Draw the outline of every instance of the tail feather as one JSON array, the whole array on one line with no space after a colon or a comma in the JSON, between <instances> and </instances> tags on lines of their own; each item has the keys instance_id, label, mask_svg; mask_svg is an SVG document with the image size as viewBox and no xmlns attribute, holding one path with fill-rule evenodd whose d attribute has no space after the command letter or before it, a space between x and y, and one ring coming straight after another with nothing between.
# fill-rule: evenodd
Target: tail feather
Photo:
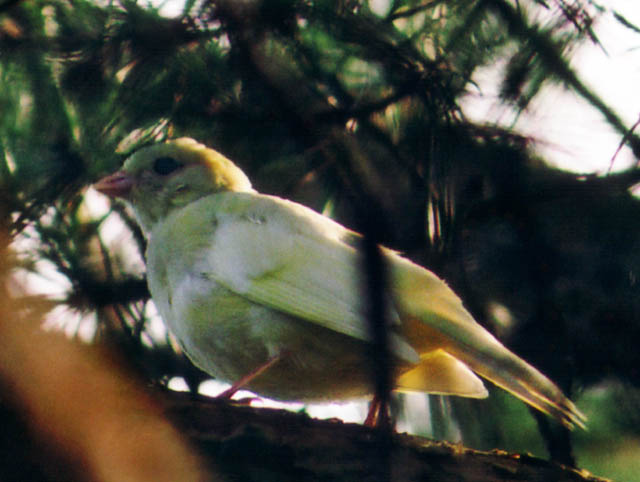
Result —
<instances>
[{"instance_id":1,"label":"tail feather","mask_svg":"<svg viewBox=\"0 0 640 482\"><path fill-rule=\"evenodd\" d=\"M410 343L419 354L438 349L442 349L465 364L475 372L539 410L551 416L570 429L575 425L584 428L586 418L555 384L540 372L506 348L484 328L476 322L463 306L461 301L445 283L432 273L405 259L390 253L391 260L392 285L394 289L394 301L404 323L404 333Z\"/></svg>"},{"instance_id":2,"label":"tail feather","mask_svg":"<svg viewBox=\"0 0 640 482\"><path fill-rule=\"evenodd\" d=\"M467 347L450 350L452 355L467 365L475 372L532 406L556 419L568 428L572 428L576 425L584 429L586 418L573 403L562 392L555 384L535 368L511 352L497 341L489 354L484 346L480 351Z\"/></svg>"}]
</instances>

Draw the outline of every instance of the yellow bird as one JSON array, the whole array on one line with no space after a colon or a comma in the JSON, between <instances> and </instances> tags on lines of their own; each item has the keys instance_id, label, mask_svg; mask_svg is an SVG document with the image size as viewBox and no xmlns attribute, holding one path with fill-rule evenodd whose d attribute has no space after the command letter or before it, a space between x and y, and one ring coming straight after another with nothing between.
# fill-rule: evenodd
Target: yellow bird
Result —
<instances>
[{"instance_id":1,"label":"yellow bird","mask_svg":"<svg viewBox=\"0 0 640 482\"><path fill-rule=\"evenodd\" d=\"M128 201L148 241L146 257L149 290L161 316L191 361L217 379L241 385L260 395L283 401L313 401L343 399L365 395L372 392L367 348L371 337L366 323L358 234L303 205L254 191L247 176L225 156L187 137L140 149L127 159L121 170L94 184L99 192ZM436 275L388 249L382 249L388 268L389 327L395 389L480 398L487 397L487 391L475 372L567 426L584 426L585 417L551 380L510 351L472 318L456 294Z\"/></svg>"}]
</instances>

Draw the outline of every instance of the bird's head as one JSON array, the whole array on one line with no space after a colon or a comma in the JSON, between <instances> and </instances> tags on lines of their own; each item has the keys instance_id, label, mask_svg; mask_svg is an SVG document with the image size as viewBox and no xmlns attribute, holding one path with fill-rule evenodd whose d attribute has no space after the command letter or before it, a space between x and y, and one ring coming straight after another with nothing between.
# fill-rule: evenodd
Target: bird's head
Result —
<instances>
[{"instance_id":1,"label":"bird's head","mask_svg":"<svg viewBox=\"0 0 640 482\"><path fill-rule=\"evenodd\" d=\"M232 162L221 154L189 138L180 138L163 143L145 147L136 152L126 160L121 170L100 180L94 185L95 189L109 196L122 198L130 203L144 231L149 233L155 223L173 211L209 194L226 191L252 191L251 183L245 174Z\"/></svg>"}]
</instances>

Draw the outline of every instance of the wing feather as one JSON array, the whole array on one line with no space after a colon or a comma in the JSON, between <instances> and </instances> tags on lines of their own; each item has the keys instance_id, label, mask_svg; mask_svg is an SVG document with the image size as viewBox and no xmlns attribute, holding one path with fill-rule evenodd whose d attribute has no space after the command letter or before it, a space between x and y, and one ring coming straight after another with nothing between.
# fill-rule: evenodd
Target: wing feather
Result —
<instances>
[{"instance_id":1,"label":"wing feather","mask_svg":"<svg viewBox=\"0 0 640 482\"><path fill-rule=\"evenodd\" d=\"M212 279L252 301L289 314L351 337L365 341L371 339L365 320L365 305L363 301L358 251L350 242L357 235L336 223L303 206L272 196L242 193L223 193L201 200L197 208L217 213L217 224L202 264L198 268ZM420 361L417 352L398 335L392 334L392 349L397 356L413 363Z\"/></svg>"}]
</instances>

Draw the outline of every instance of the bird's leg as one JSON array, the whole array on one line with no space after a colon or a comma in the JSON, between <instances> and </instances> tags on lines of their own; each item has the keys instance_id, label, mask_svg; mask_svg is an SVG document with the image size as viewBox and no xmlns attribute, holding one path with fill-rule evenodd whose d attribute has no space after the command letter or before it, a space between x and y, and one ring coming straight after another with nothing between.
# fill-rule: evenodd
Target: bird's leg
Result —
<instances>
[{"instance_id":1,"label":"bird's leg","mask_svg":"<svg viewBox=\"0 0 640 482\"><path fill-rule=\"evenodd\" d=\"M220 394L217 398L227 399L231 399L236 392L244 388L249 383L274 365L279 361L286 357L287 352L281 352L269 358L261 365L238 380L229 388Z\"/></svg>"},{"instance_id":2,"label":"bird's leg","mask_svg":"<svg viewBox=\"0 0 640 482\"><path fill-rule=\"evenodd\" d=\"M391 421L388 404L382 402L382 400L375 394L370 404L368 413L364 423L365 426L374 427L385 427L390 425Z\"/></svg>"},{"instance_id":3,"label":"bird's leg","mask_svg":"<svg viewBox=\"0 0 640 482\"><path fill-rule=\"evenodd\" d=\"M375 426L378 416L378 412L380 404L379 398L375 394L370 403L368 413L363 425L371 427Z\"/></svg>"}]
</instances>

